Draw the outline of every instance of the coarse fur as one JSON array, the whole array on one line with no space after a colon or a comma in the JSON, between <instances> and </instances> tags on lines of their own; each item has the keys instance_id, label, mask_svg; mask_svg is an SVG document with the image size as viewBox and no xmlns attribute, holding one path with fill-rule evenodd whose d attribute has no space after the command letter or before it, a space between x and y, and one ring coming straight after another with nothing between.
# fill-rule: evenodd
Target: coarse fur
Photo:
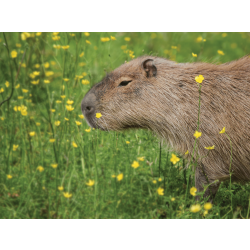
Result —
<instances>
[{"instance_id":1,"label":"coarse fur","mask_svg":"<svg viewBox=\"0 0 250 250\"><path fill-rule=\"evenodd\" d=\"M211 194L211 198L215 195L221 181L229 179L230 151L230 143L226 135L218 133L224 126L232 142L232 180L245 182L250 180L250 58L247 56L235 61L219 65L215 65L207 63L178 63L162 58L150 56L142 56L122 65L109 74L99 83L93 86L82 101L82 110L90 126L99 128L103 130L121 130L129 128L142 128L154 131L170 144L174 150L182 155L187 151L192 152L195 139L193 135L197 128L199 93L195 77L202 74L205 80L202 82L201 95L200 124L199 131L203 135L199 138L198 151L199 156L205 156L209 152L204 147L216 145L214 149L210 151L207 157L199 160L195 178L197 191L202 191L205 185L213 183L205 193L206 196ZM98 119L94 118L97 112L101 113L102 117Z\"/></svg>"}]
</instances>

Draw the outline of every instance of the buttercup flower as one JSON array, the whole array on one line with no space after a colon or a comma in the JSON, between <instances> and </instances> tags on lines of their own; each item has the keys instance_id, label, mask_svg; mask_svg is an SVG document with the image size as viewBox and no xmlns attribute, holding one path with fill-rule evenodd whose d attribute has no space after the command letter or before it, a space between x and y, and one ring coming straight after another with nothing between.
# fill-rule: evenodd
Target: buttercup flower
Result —
<instances>
[{"instance_id":1,"label":"buttercup flower","mask_svg":"<svg viewBox=\"0 0 250 250\"><path fill-rule=\"evenodd\" d=\"M222 134L225 133L225 127L223 127L223 129L218 133Z\"/></svg>"},{"instance_id":2,"label":"buttercup flower","mask_svg":"<svg viewBox=\"0 0 250 250\"><path fill-rule=\"evenodd\" d=\"M102 117L101 113L96 113L96 118L98 118Z\"/></svg>"},{"instance_id":3,"label":"buttercup flower","mask_svg":"<svg viewBox=\"0 0 250 250\"><path fill-rule=\"evenodd\" d=\"M125 37L124 40L128 42L132 39L129 37Z\"/></svg>"},{"instance_id":4,"label":"buttercup flower","mask_svg":"<svg viewBox=\"0 0 250 250\"><path fill-rule=\"evenodd\" d=\"M157 189L158 196L159 195L163 196L164 194L164 189L160 187Z\"/></svg>"},{"instance_id":5,"label":"buttercup flower","mask_svg":"<svg viewBox=\"0 0 250 250\"><path fill-rule=\"evenodd\" d=\"M117 39L113 36L111 36L111 40L115 40Z\"/></svg>"},{"instance_id":6,"label":"buttercup flower","mask_svg":"<svg viewBox=\"0 0 250 250\"><path fill-rule=\"evenodd\" d=\"M62 49L66 50L69 49L70 46L68 45L64 45L66 46L62 46L61 45Z\"/></svg>"},{"instance_id":7,"label":"buttercup flower","mask_svg":"<svg viewBox=\"0 0 250 250\"><path fill-rule=\"evenodd\" d=\"M91 130L91 128L87 129L85 129L86 132L90 132Z\"/></svg>"},{"instance_id":8,"label":"buttercup flower","mask_svg":"<svg viewBox=\"0 0 250 250\"><path fill-rule=\"evenodd\" d=\"M204 209L206 210L210 210L211 209L213 205L209 202L208 202L204 204Z\"/></svg>"},{"instance_id":9,"label":"buttercup flower","mask_svg":"<svg viewBox=\"0 0 250 250\"><path fill-rule=\"evenodd\" d=\"M37 169L39 172L43 172L44 170L45 169L41 166L38 166Z\"/></svg>"},{"instance_id":10,"label":"buttercup flower","mask_svg":"<svg viewBox=\"0 0 250 250\"><path fill-rule=\"evenodd\" d=\"M194 57L197 57L197 54L192 53L193 58Z\"/></svg>"},{"instance_id":11,"label":"buttercup flower","mask_svg":"<svg viewBox=\"0 0 250 250\"><path fill-rule=\"evenodd\" d=\"M197 189L195 187L191 187L193 188L190 188L190 193L192 196L196 196Z\"/></svg>"},{"instance_id":12,"label":"buttercup flower","mask_svg":"<svg viewBox=\"0 0 250 250\"><path fill-rule=\"evenodd\" d=\"M73 111L75 109L70 105L66 105L66 109L69 111Z\"/></svg>"},{"instance_id":13,"label":"buttercup flower","mask_svg":"<svg viewBox=\"0 0 250 250\"><path fill-rule=\"evenodd\" d=\"M151 181L155 184L158 182L155 180Z\"/></svg>"},{"instance_id":14,"label":"buttercup flower","mask_svg":"<svg viewBox=\"0 0 250 250\"><path fill-rule=\"evenodd\" d=\"M170 160L173 164L175 164L180 161L180 157L179 159L175 154L172 154L172 156Z\"/></svg>"},{"instance_id":15,"label":"buttercup flower","mask_svg":"<svg viewBox=\"0 0 250 250\"><path fill-rule=\"evenodd\" d=\"M91 45L91 42L88 40L86 40L86 43Z\"/></svg>"},{"instance_id":16,"label":"buttercup flower","mask_svg":"<svg viewBox=\"0 0 250 250\"><path fill-rule=\"evenodd\" d=\"M48 80L44 80L45 85L46 84L49 84L51 82Z\"/></svg>"},{"instance_id":17,"label":"buttercup flower","mask_svg":"<svg viewBox=\"0 0 250 250\"><path fill-rule=\"evenodd\" d=\"M72 146L76 148L79 146L74 142L72 142Z\"/></svg>"},{"instance_id":18,"label":"buttercup flower","mask_svg":"<svg viewBox=\"0 0 250 250\"><path fill-rule=\"evenodd\" d=\"M19 146L20 145L13 145L13 151L16 151Z\"/></svg>"},{"instance_id":19,"label":"buttercup flower","mask_svg":"<svg viewBox=\"0 0 250 250\"><path fill-rule=\"evenodd\" d=\"M224 52L222 50L218 50L217 53L220 55L224 55Z\"/></svg>"},{"instance_id":20,"label":"buttercup flower","mask_svg":"<svg viewBox=\"0 0 250 250\"><path fill-rule=\"evenodd\" d=\"M69 100L68 98L67 103L69 105L71 105L75 102L73 100Z\"/></svg>"},{"instance_id":21,"label":"buttercup flower","mask_svg":"<svg viewBox=\"0 0 250 250\"><path fill-rule=\"evenodd\" d=\"M42 124L38 122L37 123L36 121L36 125L39 126Z\"/></svg>"},{"instance_id":22,"label":"buttercup flower","mask_svg":"<svg viewBox=\"0 0 250 250\"><path fill-rule=\"evenodd\" d=\"M56 167L57 169L58 164L56 163L50 165L55 169Z\"/></svg>"},{"instance_id":23,"label":"buttercup flower","mask_svg":"<svg viewBox=\"0 0 250 250\"><path fill-rule=\"evenodd\" d=\"M87 182L86 185L91 186L93 186L95 182L93 181L95 180L89 180L88 184Z\"/></svg>"},{"instance_id":24,"label":"buttercup flower","mask_svg":"<svg viewBox=\"0 0 250 250\"><path fill-rule=\"evenodd\" d=\"M188 149L185 153L186 156L189 152Z\"/></svg>"},{"instance_id":25,"label":"buttercup flower","mask_svg":"<svg viewBox=\"0 0 250 250\"><path fill-rule=\"evenodd\" d=\"M159 178L158 181L161 182L162 180L162 178Z\"/></svg>"},{"instance_id":26,"label":"buttercup flower","mask_svg":"<svg viewBox=\"0 0 250 250\"><path fill-rule=\"evenodd\" d=\"M84 117L82 114L77 116L79 116L79 118L83 119Z\"/></svg>"},{"instance_id":27,"label":"buttercup flower","mask_svg":"<svg viewBox=\"0 0 250 250\"><path fill-rule=\"evenodd\" d=\"M195 79L197 83L202 83L202 82L204 79L203 75L198 75L200 76L196 76Z\"/></svg>"},{"instance_id":28,"label":"buttercup flower","mask_svg":"<svg viewBox=\"0 0 250 250\"><path fill-rule=\"evenodd\" d=\"M122 173L118 175L117 176L117 180L120 181L123 179L123 173Z\"/></svg>"},{"instance_id":29,"label":"buttercup flower","mask_svg":"<svg viewBox=\"0 0 250 250\"><path fill-rule=\"evenodd\" d=\"M204 147L205 149L210 150L214 149L215 146L214 145L209 147Z\"/></svg>"},{"instance_id":30,"label":"buttercup flower","mask_svg":"<svg viewBox=\"0 0 250 250\"><path fill-rule=\"evenodd\" d=\"M146 157L138 157L136 158L140 161L144 161L144 158Z\"/></svg>"},{"instance_id":31,"label":"buttercup flower","mask_svg":"<svg viewBox=\"0 0 250 250\"><path fill-rule=\"evenodd\" d=\"M202 134L202 132L195 131L194 136L194 137L199 138Z\"/></svg>"},{"instance_id":32,"label":"buttercup flower","mask_svg":"<svg viewBox=\"0 0 250 250\"><path fill-rule=\"evenodd\" d=\"M64 189L63 186L59 186L58 189L60 191L62 191Z\"/></svg>"},{"instance_id":33,"label":"buttercup flower","mask_svg":"<svg viewBox=\"0 0 250 250\"><path fill-rule=\"evenodd\" d=\"M12 179L12 175L7 175L7 179Z\"/></svg>"},{"instance_id":34,"label":"buttercup flower","mask_svg":"<svg viewBox=\"0 0 250 250\"><path fill-rule=\"evenodd\" d=\"M82 52L79 56L79 57L83 57L84 56L84 52Z\"/></svg>"},{"instance_id":35,"label":"buttercup flower","mask_svg":"<svg viewBox=\"0 0 250 250\"><path fill-rule=\"evenodd\" d=\"M84 35L88 37L89 36L90 36L89 32L84 32Z\"/></svg>"},{"instance_id":36,"label":"buttercup flower","mask_svg":"<svg viewBox=\"0 0 250 250\"><path fill-rule=\"evenodd\" d=\"M201 206L198 204L194 205L193 204L190 208L190 211L194 213L196 213L200 211L201 210Z\"/></svg>"},{"instance_id":37,"label":"buttercup flower","mask_svg":"<svg viewBox=\"0 0 250 250\"><path fill-rule=\"evenodd\" d=\"M175 199L173 196L171 199L172 202L176 200Z\"/></svg>"},{"instance_id":38,"label":"buttercup flower","mask_svg":"<svg viewBox=\"0 0 250 250\"><path fill-rule=\"evenodd\" d=\"M75 121L76 125L78 125L78 126L82 124L81 122L77 121Z\"/></svg>"},{"instance_id":39,"label":"buttercup flower","mask_svg":"<svg viewBox=\"0 0 250 250\"><path fill-rule=\"evenodd\" d=\"M7 87L8 88L10 84L9 83L7 80L5 83L6 88Z\"/></svg>"},{"instance_id":40,"label":"buttercup flower","mask_svg":"<svg viewBox=\"0 0 250 250\"><path fill-rule=\"evenodd\" d=\"M34 130L33 132L30 132L29 134L30 136L34 136L35 134Z\"/></svg>"},{"instance_id":41,"label":"buttercup flower","mask_svg":"<svg viewBox=\"0 0 250 250\"><path fill-rule=\"evenodd\" d=\"M59 121L55 121L55 125L58 126L59 126L61 122Z\"/></svg>"},{"instance_id":42,"label":"buttercup flower","mask_svg":"<svg viewBox=\"0 0 250 250\"><path fill-rule=\"evenodd\" d=\"M88 80L84 79L82 81L83 86L84 85L86 85L90 83Z\"/></svg>"},{"instance_id":43,"label":"buttercup flower","mask_svg":"<svg viewBox=\"0 0 250 250\"><path fill-rule=\"evenodd\" d=\"M53 138L48 140L50 141L49 142L53 143L54 141L55 143L55 139Z\"/></svg>"},{"instance_id":44,"label":"buttercup flower","mask_svg":"<svg viewBox=\"0 0 250 250\"><path fill-rule=\"evenodd\" d=\"M45 68L49 68L50 65L49 62L45 62L44 65Z\"/></svg>"},{"instance_id":45,"label":"buttercup flower","mask_svg":"<svg viewBox=\"0 0 250 250\"><path fill-rule=\"evenodd\" d=\"M139 163L137 161L133 161L132 165L131 166L136 169L137 168L139 167Z\"/></svg>"},{"instance_id":46,"label":"buttercup flower","mask_svg":"<svg viewBox=\"0 0 250 250\"><path fill-rule=\"evenodd\" d=\"M18 57L17 56L17 54L16 50L13 50L11 53L11 57L14 58Z\"/></svg>"},{"instance_id":47,"label":"buttercup flower","mask_svg":"<svg viewBox=\"0 0 250 250\"><path fill-rule=\"evenodd\" d=\"M67 198L71 198L72 196L73 195L68 192L63 192L64 197Z\"/></svg>"},{"instance_id":48,"label":"buttercup flower","mask_svg":"<svg viewBox=\"0 0 250 250\"><path fill-rule=\"evenodd\" d=\"M128 141L126 141L126 144L130 144L130 142Z\"/></svg>"}]
</instances>

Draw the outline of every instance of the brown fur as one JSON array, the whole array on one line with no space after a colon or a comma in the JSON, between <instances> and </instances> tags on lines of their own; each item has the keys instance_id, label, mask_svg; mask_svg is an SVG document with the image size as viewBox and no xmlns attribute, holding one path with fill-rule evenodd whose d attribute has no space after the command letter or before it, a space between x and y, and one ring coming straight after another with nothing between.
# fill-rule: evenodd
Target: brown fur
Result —
<instances>
[{"instance_id":1,"label":"brown fur","mask_svg":"<svg viewBox=\"0 0 250 250\"><path fill-rule=\"evenodd\" d=\"M250 57L244 57L236 61L219 65L204 63L177 63L161 58L149 56L144 56L133 60L118 67L90 90L83 100L82 105L83 112L89 124L93 127L98 127L104 130L120 130L128 128L145 128L156 132L170 144L174 150L183 155L187 150L192 151L195 139L193 135L197 128L199 93L195 77L201 74L204 78L201 91L200 131L202 135L199 139L198 154L204 157L208 152L204 147L215 145L215 149L210 151L208 157L201 160L199 164L205 172L210 183L216 180L222 181L229 178L230 152L230 144L226 134L218 134L224 126L231 139L233 148L232 177L234 181L250 181L250 175ZM198 191L202 191L204 185L208 184L201 168L196 171L196 186ZM95 112L92 114L86 114L85 109L87 104L91 106ZM219 186L219 182L212 186L212 193L215 194ZM96 112L100 112L103 116L97 121L95 117ZM118 86L123 81L132 81L125 86ZM91 94L93 98L89 98Z\"/></svg>"}]
</instances>

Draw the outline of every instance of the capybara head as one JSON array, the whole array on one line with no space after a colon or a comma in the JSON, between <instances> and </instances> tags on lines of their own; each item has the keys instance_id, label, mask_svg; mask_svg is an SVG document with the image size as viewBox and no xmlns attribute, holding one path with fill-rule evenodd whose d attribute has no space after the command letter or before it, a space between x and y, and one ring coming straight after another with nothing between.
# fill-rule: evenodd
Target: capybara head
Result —
<instances>
[{"instance_id":1,"label":"capybara head","mask_svg":"<svg viewBox=\"0 0 250 250\"><path fill-rule=\"evenodd\" d=\"M140 57L128 63L125 63L110 73L99 83L94 86L86 95L83 100L81 105L82 111L88 123L92 127L97 127L103 130L120 130L128 128L146 128L153 129L157 123L159 125L164 122L165 122L164 111L167 107L167 102L169 101L172 107L171 100L166 100L166 91L171 92L171 84L162 85L161 82L165 73L166 63L170 68L176 63L161 58L149 57ZM101 113L102 117L99 119L95 118L96 113Z\"/></svg>"},{"instance_id":2,"label":"capybara head","mask_svg":"<svg viewBox=\"0 0 250 250\"><path fill-rule=\"evenodd\" d=\"M199 87L194 78L199 75L204 75L204 81L202 81L199 131L203 133L197 146L198 154L205 157L201 157L198 162L199 167L196 171L196 186L199 192L204 186L212 182L227 180L230 176L230 143L227 137L218 133L224 126L231 139L233 147L232 154L232 179L238 181L250 181L250 75L250 57L245 57L233 62L217 65L206 63L176 63L162 58L150 56L142 56L122 65L106 76L102 81L91 88L82 101L81 107L88 124L92 127L104 130L121 130L129 128L140 128L149 129L156 132L178 152L184 155L186 151L192 152L195 140L194 133L197 129L199 98ZM215 194L219 184L214 184L209 186L213 194ZM215 148L209 152L204 148L214 144ZM96 118L96 113L102 113L102 118ZM188 154L189 159L193 158Z\"/></svg>"}]
</instances>

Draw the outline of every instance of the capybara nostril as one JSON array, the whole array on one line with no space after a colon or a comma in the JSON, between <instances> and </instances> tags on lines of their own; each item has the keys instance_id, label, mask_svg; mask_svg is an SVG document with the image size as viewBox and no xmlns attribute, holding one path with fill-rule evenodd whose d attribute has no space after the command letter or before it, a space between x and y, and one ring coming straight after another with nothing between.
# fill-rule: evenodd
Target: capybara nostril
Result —
<instances>
[{"instance_id":1,"label":"capybara nostril","mask_svg":"<svg viewBox=\"0 0 250 250\"><path fill-rule=\"evenodd\" d=\"M88 106L85 108L87 113L91 113L89 112L93 111L93 107L89 106Z\"/></svg>"}]
</instances>

